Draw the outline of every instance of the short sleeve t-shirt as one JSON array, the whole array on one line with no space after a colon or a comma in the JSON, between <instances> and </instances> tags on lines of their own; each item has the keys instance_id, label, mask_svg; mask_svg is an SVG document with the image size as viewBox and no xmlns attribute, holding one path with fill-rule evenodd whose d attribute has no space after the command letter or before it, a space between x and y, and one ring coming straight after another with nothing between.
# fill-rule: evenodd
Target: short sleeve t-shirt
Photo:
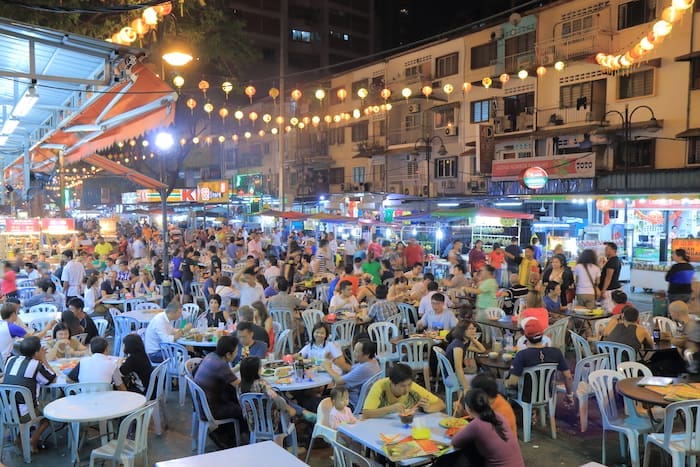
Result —
<instances>
[{"instance_id":1,"label":"short sleeve t-shirt","mask_svg":"<svg viewBox=\"0 0 700 467\"><path fill-rule=\"evenodd\" d=\"M343 381L345 386L348 391L350 405L355 407L358 401L359 394L362 386L367 380L381 371L378 363L375 359L369 361L353 365L349 372L342 376Z\"/></svg>"},{"instance_id":2,"label":"short sleeve t-shirt","mask_svg":"<svg viewBox=\"0 0 700 467\"><path fill-rule=\"evenodd\" d=\"M607 290L615 290L620 288L621 286L619 281L619 277L621 269L621 264L620 259L616 256L615 256L608 259L605 265L601 274L600 281L600 287L602 291L607 275L612 274L612 277L608 286Z\"/></svg>"},{"instance_id":3,"label":"short sleeve t-shirt","mask_svg":"<svg viewBox=\"0 0 700 467\"><path fill-rule=\"evenodd\" d=\"M498 284L495 279L491 278L483 281L479 284L479 288L480 292L477 296L476 307L480 309L485 309L493 307L497 307L497 302L496 293L498 289Z\"/></svg>"},{"instance_id":4,"label":"short sleeve t-shirt","mask_svg":"<svg viewBox=\"0 0 700 467\"><path fill-rule=\"evenodd\" d=\"M509 371L511 375L521 377L525 368L547 363L553 363L557 364L557 370L562 371L569 370L568 365L562 353L558 348L550 347L530 347L518 352L513 360ZM523 398L525 402L530 402L531 382L529 378L524 381Z\"/></svg>"},{"instance_id":5,"label":"short sleeve t-shirt","mask_svg":"<svg viewBox=\"0 0 700 467\"><path fill-rule=\"evenodd\" d=\"M374 384L370 390L364 403L364 409L374 409L386 407L400 402L404 407L409 408L415 406L420 400L426 398L431 404L441 400L436 396L421 386L414 382L407 393L398 397L394 396L390 389L391 385L389 378L382 378Z\"/></svg>"},{"instance_id":6,"label":"short sleeve t-shirt","mask_svg":"<svg viewBox=\"0 0 700 467\"><path fill-rule=\"evenodd\" d=\"M231 403L230 391L232 390L230 384L238 379L225 361L215 353L210 353L205 356L198 368L194 376L194 380L205 392L209 405L213 408Z\"/></svg>"}]
</instances>

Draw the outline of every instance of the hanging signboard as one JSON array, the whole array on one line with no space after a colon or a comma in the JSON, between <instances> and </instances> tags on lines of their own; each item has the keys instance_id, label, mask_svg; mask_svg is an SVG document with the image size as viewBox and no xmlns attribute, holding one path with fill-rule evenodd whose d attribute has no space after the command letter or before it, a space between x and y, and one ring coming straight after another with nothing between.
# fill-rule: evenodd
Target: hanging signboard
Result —
<instances>
[{"instance_id":1,"label":"hanging signboard","mask_svg":"<svg viewBox=\"0 0 700 467\"><path fill-rule=\"evenodd\" d=\"M209 203L228 203L229 199L229 184L227 180L220 180L216 181L198 182L197 193L198 202Z\"/></svg>"},{"instance_id":2,"label":"hanging signboard","mask_svg":"<svg viewBox=\"0 0 700 467\"><path fill-rule=\"evenodd\" d=\"M41 227L39 219L10 219L12 218L6 220L6 227L5 232L9 233L20 234L26 234L37 233L40 231Z\"/></svg>"},{"instance_id":3,"label":"hanging signboard","mask_svg":"<svg viewBox=\"0 0 700 467\"><path fill-rule=\"evenodd\" d=\"M696 263L700 262L700 239L690 239L687 238L683 239L672 239L672 250L680 249L684 249L689 257L690 263Z\"/></svg>"},{"instance_id":4,"label":"hanging signboard","mask_svg":"<svg viewBox=\"0 0 700 467\"><path fill-rule=\"evenodd\" d=\"M52 234L60 234L66 232L71 232L75 230L75 220L71 218L40 218L41 228L44 232Z\"/></svg>"},{"instance_id":5,"label":"hanging signboard","mask_svg":"<svg viewBox=\"0 0 700 467\"><path fill-rule=\"evenodd\" d=\"M547 171L549 178L554 179L583 178L591 178L595 177L595 153L583 153L585 154L567 155L562 155L547 157L533 157L493 161L492 180L495 181L518 180L523 171L532 167L539 167Z\"/></svg>"},{"instance_id":6,"label":"hanging signboard","mask_svg":"<svg viewBox=\"0 0 700 467\"><path fill-rule=\"evenodd\" d=\"M524 170L521 175L520 180L523 186L529 189L536 190L541 189L545 187L549 178L547 171L540 167L534 166L536 167L531 167Z\"/></svg>"}]
</instances>

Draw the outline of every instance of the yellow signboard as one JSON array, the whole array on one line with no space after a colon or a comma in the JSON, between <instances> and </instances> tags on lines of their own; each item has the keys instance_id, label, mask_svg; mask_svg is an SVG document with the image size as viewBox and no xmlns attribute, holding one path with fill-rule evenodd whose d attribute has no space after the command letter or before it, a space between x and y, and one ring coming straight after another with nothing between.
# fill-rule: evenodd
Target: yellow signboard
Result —
<instances>
[{"instance_id":1,"label":"yellow signboard","mask_svg":"<svg viewBox=\"0 0 700 467\"><path fill-rule=\"evenodd\" d=\"M198 190L198 201L204 203L227 203L229 200L229 184L227 180L220 180L218 181L210 181L198 183L197 192Z\"/></svg>"}]
</instances>

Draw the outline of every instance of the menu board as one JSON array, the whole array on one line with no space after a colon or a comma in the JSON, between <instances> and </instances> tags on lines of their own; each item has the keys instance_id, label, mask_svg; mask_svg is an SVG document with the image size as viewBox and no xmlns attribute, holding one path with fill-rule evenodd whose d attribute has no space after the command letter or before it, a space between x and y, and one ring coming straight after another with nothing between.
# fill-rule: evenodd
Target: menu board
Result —
<instances>
[{"instance_id":1,"label":"menu board","mask_svg":"<svg viewBox=\"0 0 700 467\"><path fill-rule=\"evenodd\" d=\"M40 218L41 224L41 229L47 233L55 234L59 234L65 232L70 232L75 230L75 220L71 218Z\"/></svg>"},{"instance_id":2,"label":"menu board","mask_svg":"<svg viewBox=\"0 0 700 467\"><path fill-rule=\"evenodd\" d=\"M5 232L10 233L19 234L23 234L38 233L41 229L39 219L6 219L6 225Z\"/></svg>"},{"instance_id":3,"label":"menu board","mask_svg":"<svg viewBox=\"0 0 700 467\"><path fill-rule=\"evenodd\" d=\"M696 263L700 261L700 239L672 239L672 250L680 249L684 249L689 257L690 262Z\"/></svg>"}]
</instances>

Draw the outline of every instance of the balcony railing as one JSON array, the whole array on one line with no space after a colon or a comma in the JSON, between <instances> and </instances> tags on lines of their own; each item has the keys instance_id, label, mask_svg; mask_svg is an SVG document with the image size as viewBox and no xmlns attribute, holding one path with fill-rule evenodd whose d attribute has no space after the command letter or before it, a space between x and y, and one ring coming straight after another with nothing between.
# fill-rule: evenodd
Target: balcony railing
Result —
<instances>
[{"instance_id":1,"label":"balcony railing","mask_svg":"<svg viewBox=\"0 0 700 467\"><path fill-rule=\"evenodd\" d=\"M543 127L557 125L566 125L580 123L595 123L600 122L604 114L604 108L600 106L597 108L590 106L582 109L570 108L560 108L558 107L538 109L537 116L537 127Z\"/></svg>"},{"instance_id":2,"label":"balcony railing","mask_svg":"<svg viewBox=\"0 0 700 467\"><path fill-rule=\"evenodd\" d=\"M593 28L559 37L537 43L535 47L536 58L537 64L546 65L550 65L559 60L571 60L594 55L601 50L607 50L611 47L612 37L611 31L603 28Z\"/></svg>"}]
</instances>

